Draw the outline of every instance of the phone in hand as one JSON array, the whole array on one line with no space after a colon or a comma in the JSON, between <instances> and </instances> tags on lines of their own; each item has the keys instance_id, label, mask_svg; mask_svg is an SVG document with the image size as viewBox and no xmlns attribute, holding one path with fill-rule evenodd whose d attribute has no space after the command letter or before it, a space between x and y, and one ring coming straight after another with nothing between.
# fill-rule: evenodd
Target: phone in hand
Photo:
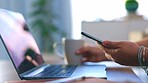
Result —
<instances>
[{"instance_id":1,"label":"phone in hand","mask_svg":"<svg viewBox=\"0 0 148 83\"><path fill-rule=\"evenodd\" d=\"M85 32L81 32L81 34L87 37L96 41L101 45L103 46L102 42L103 41L99 39Z\"/></svg>"}]
</instances>

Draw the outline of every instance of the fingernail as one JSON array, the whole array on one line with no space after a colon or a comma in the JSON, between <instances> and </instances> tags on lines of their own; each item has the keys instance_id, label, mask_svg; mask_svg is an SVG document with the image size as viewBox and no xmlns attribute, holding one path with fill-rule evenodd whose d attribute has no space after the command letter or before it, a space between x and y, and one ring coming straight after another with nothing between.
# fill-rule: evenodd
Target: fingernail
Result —
<instances>
[{"instance_id":1,"label":"fingernail","mask_svg":"<svg viewBox=\"0 0 148 83\"><path fill-rule=\"evenodd\" d=\"M86 61L88 59L86 58L82 58L82 61Z\"/></svg>"},{"instance_id":2,"label":"fingernail","mask_svg":"<svg viewBox=\"0 0 148 83\"><path fill-rule=\"evenodd\" d=\"M77 54L79 54L79 51L74 52Z\"/></svg>"},{"instance_id":3,"label":"fingernail","mask_svg":"<svg viewBox=\"0 0 148 83\"><path fill-rule=\"evenodd\" d=\"M107 41L105 41L102 43L106 45L110 42L106 40Z\"/></svg>"}]
</instances>

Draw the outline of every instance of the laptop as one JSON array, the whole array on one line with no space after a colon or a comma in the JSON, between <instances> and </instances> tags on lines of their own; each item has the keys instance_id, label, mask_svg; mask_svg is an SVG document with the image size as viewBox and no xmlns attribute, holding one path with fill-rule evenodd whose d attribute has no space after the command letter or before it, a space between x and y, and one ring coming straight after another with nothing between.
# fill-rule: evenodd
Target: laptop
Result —
<instances>
[{"instance_id":1,"label":"laptop","mask_svg":"<svg viewBox=\"0 0 148 83\"><path fill-rule=\"evenodd\" d=\"M20 79L30 80L35 79L41 79L60 78L75 77L79 76L94 77L103 78L107 78L106 73L106 66L104 65L67 65L61 64L57 65L53 64L49 64L45 63L45 62L37 44L34 38L26 24L26 22L22 14L15 12L3 9L0 9L0 39L4 46L13 64Z\"/></svg>"}]
</instances>

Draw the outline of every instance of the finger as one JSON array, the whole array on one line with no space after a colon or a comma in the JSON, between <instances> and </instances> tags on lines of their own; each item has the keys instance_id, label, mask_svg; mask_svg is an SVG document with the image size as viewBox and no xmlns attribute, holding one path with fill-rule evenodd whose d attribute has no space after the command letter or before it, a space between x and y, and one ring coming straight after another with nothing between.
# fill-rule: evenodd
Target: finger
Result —
<instances>
[{"instance_id":1,"label":"finger","mask_svg":"<svg viewBox=\"0 0 148 83\"><path fill-rule=\"evenodd\" d=\"M85 57L83 57L82 60L82 62L87 62L87 58Z\"/></svg>"},{"instance_id":2,"label":"finger","mask_svg":"<svg viewBox=\"0 0 148 83\"><path fill-rule=\"evenodd\" d=\"M75 52L77 55L80 55L83 54L81 55L86 54L90 51L90 47L88 46L84 47L83 47L78 50Z\"/></svg>"},{"instance_id":3,"label":"finger","mask_svg":"<svg viewBox=\"0 0 148 83\"><path fill-rule=\"evenodd\" d=\"M81 48L77 50L76 50L75 54L79 55L80 54L84 53L85 49L85 47L83 48L84 47Z\"/></svg>"},{"instance_id":4,"label":"finger","mask_svg":"<svg viewBox=\"0 0 148 83\"><path fill-rule=\"evenodd\" d=\"M109 41L103 41L103 45L112 49L114 49L119 48L120 44L121 44L121 42L117 42Z\"/></svg>"},{"instance_id":5,"label":"finger","mask_svg":"<svg viewBox=\"0 0 148 83\"><path fill-rule=\"evenodd\" d=\"M93 58L84 57L83 59L82 57L82 62L96 62L96 60L97 59Z\"/></svg>"},{"instance_id":6,"label":"finger","mask_svg":"<svg viewBox=\"0 0 148 83\"><path fill-rule=\"evenodd\" d=\"M87 57L83 57L82 60L82 62L93 62L93 60L92 59Z\"/></svg>"}]
</instances>

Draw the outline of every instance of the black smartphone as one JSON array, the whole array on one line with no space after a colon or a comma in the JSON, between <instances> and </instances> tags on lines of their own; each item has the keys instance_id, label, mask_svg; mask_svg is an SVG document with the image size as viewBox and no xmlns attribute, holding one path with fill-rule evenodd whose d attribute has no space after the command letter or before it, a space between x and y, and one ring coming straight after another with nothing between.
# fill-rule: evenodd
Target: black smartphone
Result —
<instances>
[{"instance_id":1,"label":"black smartphone","mask_svg":"<svg viewBox=\"0 0 148 83\"><path fill-rule=\"evenodd\" d=\"M87 37L96 41L103 46L102 42L103 41L99 39L85 32L81 32L81 34Z\"/></svg>"}]
</instances>

